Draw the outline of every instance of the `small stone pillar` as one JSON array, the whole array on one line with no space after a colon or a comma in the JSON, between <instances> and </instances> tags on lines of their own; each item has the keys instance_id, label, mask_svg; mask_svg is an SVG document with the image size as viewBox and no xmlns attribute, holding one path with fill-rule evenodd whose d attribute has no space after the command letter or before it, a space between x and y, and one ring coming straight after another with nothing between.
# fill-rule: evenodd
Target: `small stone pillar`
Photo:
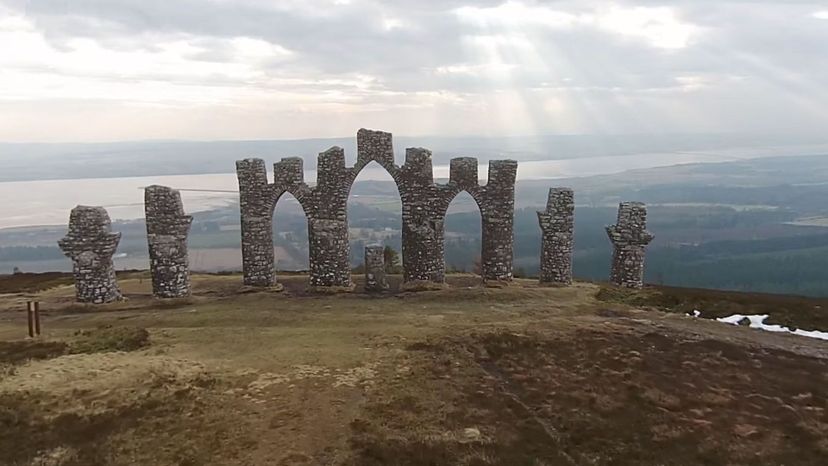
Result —
<instances>
[{"instance_id":1,"label":"small stone pillar","mask_svg":"<svg viewBox=\"0 0 828 466\"><path fill-rule=\"evenodd\" d=\"M73 271L77 301L83 303L106 303L122 299L122 295L117 285L114 267L112 259L121 238L121 233L111 233L111 221L104 207L76 206L71 212L67 236L57 242L60 248L73 262Z\"/></svg>"},{"instance_id":2,"label":"small stone pillar","mask_svg":"<svg viewBox=\"0 0 828 466\"><path fill-rule=\"evenodd\" d=\"M145 215L152 281L153 295L159 298L173 298L189 296L191 292L187 240L192 220L191 216L185 215L179 191L163 186L154 185L145 188Z\"/></svg>"},{"instance_id":3,"label":"small stone pillar","mask_svg":"<svg viewBox=\"0 0 828 466\"><path fill-rule=\"evenodd\" d=\"M537 213L542 233L540 268L540 284L562 285L567 286L572 284L572 264L574 221L574 193L572 189L566 188L550 188L548 196L548 200L545 211Z\"/></svg>"},{"instance_id":4,"label":"small stone pillar","mask_svg":"<svg viewBox=\"0 0 828 466\"><path fill-rule=\"evenodd\" d=\"M365 247L364 265L365 267L365 290L369 292L379 292L387 290L389 287L386 277L385 270L384 249L384 245L370 245Z\"/></svg>"},{"instance_id":5,"label":"small stone pillar","mask_svg":"<svg viewBox=\"0 0 828 466\"><path fill-rule=\"evenodd\" d=\"M619 207L617 224L605 228L614 247L611 281L614 285L630 288L639 289L643 287L643 280L645 256L645 248L654 238L653 234L646 230L646 222L647 212L646 207L643 203L635 202L623 202Z\"/></svg>"}]
</instances>

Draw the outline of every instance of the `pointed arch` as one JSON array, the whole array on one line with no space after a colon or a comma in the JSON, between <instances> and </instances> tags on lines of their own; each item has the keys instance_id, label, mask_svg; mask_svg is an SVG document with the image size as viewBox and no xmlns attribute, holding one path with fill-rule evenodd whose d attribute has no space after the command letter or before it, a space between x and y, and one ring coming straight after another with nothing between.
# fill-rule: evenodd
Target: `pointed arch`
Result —
<instances>
[{"instance_id":1,"label":"pointed arch","mask_svg":"<svg viewBox=\"0 0 828 466\"><path fill-rule=\"evenodd\" d=\"M467 272L482 276L481 264L483 224L481 208L473 195L466 190L460 190L451 197L445 211L443 224L444 252L447 272Z\"/></svg>"},{"instance_id":2,"label":"pointed arch","mask_svg":"<svg viewBox=\"0 0 828 466\"><path fill-rule=\"evenodd\" d=\"M272 216L272 242L274 253L274 271L301 271L308 270L309 264L309 255L307 217L304 207L292 193L286 191L276 197Z\"/></svg>"},{"instance_id":3,"label":"pointed arch","mask_svg":"<svg viewBox=\"0 0 828 466\"><path fill-rule=\"evenodd\" d=\"M401 252L402 222L402 202L397 183L391 172L377 161L373 160L365 164L358 170L354 170L354 177L349 188L349 194L346 205L348 222L349 248L349 262L352 267L363 264L366 246L374 244L389 246L397 252ZM388 270L393 270L393 264L387 264ZM378 180L381 184L381 188L376 188ZM363 183L369 180L373 183Z\"/></svg>"}]
</instances>

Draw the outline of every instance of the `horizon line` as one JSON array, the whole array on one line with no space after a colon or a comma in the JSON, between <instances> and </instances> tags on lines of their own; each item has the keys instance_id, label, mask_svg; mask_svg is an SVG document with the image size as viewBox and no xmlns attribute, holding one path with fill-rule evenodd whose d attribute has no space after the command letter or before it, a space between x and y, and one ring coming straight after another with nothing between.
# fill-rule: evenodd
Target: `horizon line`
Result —
<instances>
[{"instance_id":1,"label":"horizon line","mask_svg":"<svg viewBox=\"0 0 828 466\"><path fill-rule=\"evenodd\" d=\"M827 138L818 133L771 133L766 131L756 132L734 131L724 131L722 132L650 132L608 133L556 133L552 132L542 133L510 134L495 135L473 134L442 135L434 134L413 135L397 134L391 132L394 138L462 139L467 138L490 139L504 139L554 137L631 137L635 136L646 137L693 136L732 136L808 138L817 138L822 137L828 142ZM94 145L144 143L197 143L292 142L324 140L356 139L356 131L353 136L262 138L219 139L162 138L83 141L6 141L0 140L0 145ZM376 131L385 131L377 128L364 128Z\"/></svg>"}]
</instances>

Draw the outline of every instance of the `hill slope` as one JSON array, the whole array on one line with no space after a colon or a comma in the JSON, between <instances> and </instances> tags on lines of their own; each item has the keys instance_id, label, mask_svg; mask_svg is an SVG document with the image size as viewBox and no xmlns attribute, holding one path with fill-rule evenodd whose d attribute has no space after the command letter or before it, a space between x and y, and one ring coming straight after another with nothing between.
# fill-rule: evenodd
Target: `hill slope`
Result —
<instances>
[{"instance_id":1,"label":"hill slope","mask_svg":"<svg viewBox=\"0 0 828 466\"><path fill-rule=\"evenodd\" d=\"M471 276L451 276L452 289L372 297L361 294L309 296L303 291L306 276L286 277L284 293L241 290L239 276L196 276L194 298L160 303L149 298L149 281L143 273L120 277L128 302L91 308L72 304L72 288L61 276L27 277L13 293L12 277L1 278L0 315L0 456L6 464L238 464L461 465L654 464L818 464L828 453L828 342L731 326L683 315L692 306L710 307L710 315L779 309L771 318L788 325L825 329L826 317L820 300L653 288L641 293L628 293L584 283L566 289L542 288L527 280L499 289L478 287ZM24 301L36 296L43 304L45 336L37 342L19 340L25 331Z\"/></svg>"}]
</instances>

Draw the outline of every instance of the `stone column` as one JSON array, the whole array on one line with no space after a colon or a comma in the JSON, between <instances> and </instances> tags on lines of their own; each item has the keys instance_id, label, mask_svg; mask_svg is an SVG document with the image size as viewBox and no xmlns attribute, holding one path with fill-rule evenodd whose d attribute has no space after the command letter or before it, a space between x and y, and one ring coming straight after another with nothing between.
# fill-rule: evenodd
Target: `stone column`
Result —
<instances>
[{"instance_id":1,"label":"stone column","mask_svg":"<svg viewBox=\"0 0 828 466\"><path fill-rule=\"evenodd\" d=\"M548 200L545 211L537 213L542 233L540 268L540 284L548 284L569 286L572 282L572 263L574 224L574 193L572 189L566 188L550 188L548 196Z\"/></svg>"},{"instance_id":2,"label":"stone column","mask_svg":"<svg viewBox=\"0 0 828 466\"><path fill-rule=\"evenodd\" d=\"M346 288L351 286L350 273L348 234L347 222L333 219L319 219L310 217L308 221L309 231L309 279L311 287L342 287Z\"/></svg>"},{"instance_id":3,"label":"stone column","mask_svg":"<svg viewBox=\"0 0 828 466\"><path fill-rule=\"evenodd\" d=\"M120 241L121 233L111 233L111 221L104 207L77 206L71 212L67 236L58 242L60 248L73 262L73 271L77 301L84 303L106 303L122 299L122 295L117 285L112 258Z\"/></svg>"},{"instance_id":4,"label":"stone column","mask_svg":"<svg viewBox=\"0 0 828 466\"><path fill-rule=\"evenodd\" d=\"M365 291L370 292L379 292L387 290L389 287L386 277L385 271L384 250L384 246L380 244L375 245L370 245L365 247L364 257L365 277Z\"/></svg>"},{"instance_id":5,"label":"stone column","mask_svg":"<svg viewBox=\"0 0 828 466\"><path fill-rule=\"evenodd\" d=\"M179 191L163 186L154 185L145 188L145 219L146 223L153 291L153 295L159 298L173 298L189 296L191 292L187 240L192 220L191 216L185 215Z\"/></svg>"},{"instance_id":6,"label":"stone column","mask_svg":"<svg viewBox=\"0 0 828 466\"><path fill-rule=\"evenodd\" d=\"M513 261L515 185L517 162L512 160L490 161L488 178L482 202L478 201L481 209L482 227L482 248L481 252L482 272L483 281L511 281L513 277Z\"/></svg>"},{"instance_id":7,"label":"stone column","mask_svg":"<svg viewBox=\"0 0 828 466\"><path fill-rule=\"evenodd\" d=\"M246 159L235 162L239 186L240 198L241 235L244 285L248 286L267 287L275 285L272 219L274 205L273 192L267 181L267 173L264 161L260 159Z\"/></svg>"},{"instance_id":8,"label":"stone column","mask_svg":"<svg viewBox=\"0 0 828 466\"><path fill-rule=\"evenodd\" d=\"M611 275L611 282L615 285L629 288L638 289L643 288L643 280L645 256L645 249L655 236L646 230L646 222L647 212L644 204L636 202L623 202L619 207L617 224L605 228L609 237L614 246L614 250Z\"/></svg>"},{"instance_id":9,"label":"stone column","mask_svg":"<svg viewBox=\"0 0 828 466\"><path fill-rule=\"evenodd\" d=\"M399 171L397 181L402 203L402 249L404 276L404 283L424 282L445 283L444 237L443 224L448 203L446 191L433 183L431 152L421 148L407 148L406 153L406 161Z\"/></svg>"},{"instance_id":10,"label":"stone column","mask_svg":"<svg viewBox=\"0 0 828 466\"><path fill-rule=\"evenodd\" d=\"M317 165L317 184L311 191L310 197L305 197L309 229L309 249L310 287L339 287L348 288L352 286L349 256L349 235L347 219L347 199L350 186L350 175L345 166L344 150L336 146L319 155Z\"/></svg>"}]
</instances>

